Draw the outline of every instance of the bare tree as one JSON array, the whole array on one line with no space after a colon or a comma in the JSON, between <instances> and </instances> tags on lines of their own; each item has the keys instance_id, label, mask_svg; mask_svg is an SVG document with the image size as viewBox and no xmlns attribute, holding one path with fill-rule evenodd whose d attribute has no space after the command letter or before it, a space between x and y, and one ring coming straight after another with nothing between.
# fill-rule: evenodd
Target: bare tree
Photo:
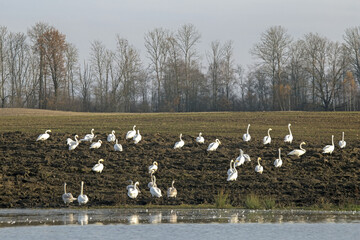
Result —
<instances>
[{"instance_id":1,"label":"bare tree","mask_svg":"<svg viewBox=\"0 0 360 240\"><path fill-rule=\"evenodd\" d=\"M90 66L84 62L83 66L83 70L80 66L79 70L79 74L80 86L80 90L82 105L82 110L85 111L90 111L90 103L91 99L90 95L92 79Z\"/></svg>"},{"instance_id":2,"label":"bare tree","mask_svg":"<svg viewBox=\"0 0 360 240\"><path fill-rule=\"evenodd\" d=\"M215 41L211 43L211 49L207 56L208 57L209 67L208 74L210 79L212 100L212 109L214 110L218 110L218 95L222 82L221 83L222 78L221 65L223 58L224 54L219 41Z\"/></svg>"},{"instance_id":3,"label":"bare tree","mask_svg":"<svg viewBox=\"0 0 360 240\"><path fill-rule=\"evenodd\" d=\"M8 79L9 75L6 64L7 54L6 48L8 36L8 32L6 27L0 27L0 74L1 72L0 78L1 76L0 85L0 91L1 107L4 108L5 106L6 99L8 96L6 92L6 85L5 85Z\"/></svg>"},{"instance_id":4,"label":"bare tree","mask_svg":"<svg viewBox=\"0 0 360 240\"><path fill-rule=\"evenodd\" d=\"M64 90L66 93L64 92L64 96L67 96L69 100L69 103L73 103L75 99L75 95L76 79L75 73L79 70L77 65L78 61L78 49L72 44L68 44L65 55L65 67L66 71L65 84Z\"/></svg>"},{"instance_id":5,"label":"bare tree","mask_svg":"<svg viewBox=\"0 0 360 240\"><path fill-rule=\"evenodd\" d=\"M355 27L353 28L346 29L344 37L346 49L348 50L350 59L350 63L355 74L357 80L360 85L360 27Z\"/></svg>"}]
</instances>

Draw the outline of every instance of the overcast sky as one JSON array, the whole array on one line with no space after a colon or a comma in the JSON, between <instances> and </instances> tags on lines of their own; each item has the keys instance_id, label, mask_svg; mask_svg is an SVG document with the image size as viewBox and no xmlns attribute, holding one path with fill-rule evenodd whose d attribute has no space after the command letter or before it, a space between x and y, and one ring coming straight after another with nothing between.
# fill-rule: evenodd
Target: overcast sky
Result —
<instances>
[{"instance_id":1,"label":"overcast sky","mask_svg":"<svg viewBox=\"0 0 360 240\"><path fill-rule=\"evenodd\" d=\"M197 28L201 35L201 41L198 47L199 53L204 56L212 41L217 40L223 43L228 40L234 41L235 62L246 66L254 62L249 52L253 45L258 42L262 33L272 26L279 25L285 28L294 39L299 39L305 34L311 32L319 34L335 41L341 41L345 30L351 27L360 26L360 0L96 0L0 0L0 25L7 27L10 32L25 32L37 22L45 22L54 27L67 36L67 41L72 43L79 49L81 61L89 55L90 43L95 40L101 40L110 50L115 48L115 38L117 34L126 39L136 48L140 51L142 59L146 59L146 53L144 45L144 34L154 28L161 27L171 30L176 31L181 25L191 23ZM206 64L206 57L202 60Z\"/></svg>"}]
</instances>

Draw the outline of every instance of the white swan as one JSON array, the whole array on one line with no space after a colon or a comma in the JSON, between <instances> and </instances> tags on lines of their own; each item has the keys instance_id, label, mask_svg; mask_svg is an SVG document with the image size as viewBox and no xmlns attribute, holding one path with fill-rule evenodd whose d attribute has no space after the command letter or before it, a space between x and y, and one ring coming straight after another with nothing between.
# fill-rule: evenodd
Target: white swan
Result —
<instances>
[{"instance_id":1,"label":"white swan","mask_svg":"<svg viewBox=\"0 0 360 240\"><path fill-rule=\"evenodd\" d=\"M139 143L141 141L142 137L140 134L139 130L137 130L137 134L135 135L133 139L134 143L135 144Z\"/></svg>"},{"instance_id":2,"label":"white swan","mask_svg":"<svg viewBox=\"0 0 360 240\"><path fill-rule=\"evenodd\" d=\"M158 168L158 164L155 160L153 163L153 164L148 167L149 174L152 174L156 172Z\"/></svg>"},{"instance_id":3,"label":"white swan","mask_svg":"<svg viewBox=\"0 0 360 240\"><path fill-rule=\"evenodd\" d=\"M295 149L287 154L289 155L293 155L299 157L304 154L305 154L306 150L302 148L302 145L306 145L306 144L305 142L301 142L300 147L300 149Z\"/></svg>"},{"instance_id":4,"label":"white swan","mask_svg":"<svg viewBox=\"0 0 360 240\"><path fill-rule=\"evenodd\" d=\"M345 148L346 144L346 141L344 139L344 132L342 132L342 139L343 140L339 141L339 147L341 148Z\"/></svg>"},{"instance_id":5,"label":"white swan","mask_svg":"<svg viewBox=\"0 0 360 240\"><path fill-rule=\"evenodd\" d=\"M246 142L251 140L251 135L249 133L250 124L248 124L247 131L244 135L243 133L243 141L245 141Z\"/></svg>"},{"instance_id":6,"label":"white swan","mask_svg":"<svg viewBox=\"0 0 360 240\"><path fill-rule=\"evenodd\" d=\"M234 161L233 158L230 162L230 166L227 172L227 174L228 176L232 174L234 170L233 167L233 163Z\"/></svg>"},{"instance_id":7,"label":"white swan","mask_svg":"<svg viewBox=\"0 0 360 240\"><path fill-rule=\"evenodd\" d=\"M78 135L75 135L75 141L71 142L69 145L69 149L70 151L75 149L79 144L79 142L77 138L78 138Z\"/></svg>"},{"instance_id":8,"label":"white swan","mask_svg":"<svg viewBox=\"0 0 360 240\"><path fill-rule=\"evenodd\" d=\"M207 149L207 151L215 151L221 143L219 139L216 139L215 142L210 143Z\"/></svg>"},{"instance_id":9,"label":"white swan","mask_svg":"<svg viewBox=\"0 0 360 240\"><path fill-rule=\"evenodd\" d=\"M204 137L203 137L201 132L200 132L198 137L196 138L196 142L202 144L203 144L205 140L204 141Z\"/></svg>"},{"instance_id":10,"label":"white swan","mask_svg":"<svg viewBox=\"0 0 360 240\"><path fill-rule=\"evenodd\" d=\"M327 145L323 148L323 152L321 153L328 153L332 154L332 151L333 153L335 147L334 144L334 135L332 135L332 145Z\"/></svg>"},{"instance_id":11,"label":"white swan","mask_svg":"<svg viewBox=\"0 0 360 240\"><path fill-rule=\"evenodd\" d=\"M46 130L45 132L46 133L40 134L36 140L37 141L44 141L48 139L50 137L49 132L51 132L51 130Z\"/></svg>"},{"instance_id":12,"label":"white swan","mask_svg":"<svg viewBox=\"0 0 360 240\"><path fill-rule=\"evenodd\" d=\"M115 142L116 142L114 145L114 150L117 151L123 151L123 149L122 145L118 143L118 139L117 138Z\"/></svg>"},{"instance_id":13,"label":"white swan","mask_svg":"<svg viewBox=\"0 0 360 240\"><path fill-rule=\"evenodd\" d=\"M107 141L110 142L115 142L116 138L114 129L113 131L112 129L111 135L110 133L107 137Z\"/></svg>"},{"instance_id":14,"label":"white swan","mask_svg":"<svg viewBox=\"0 0 360 240\"><path fill-rule=\"evenodd\" d=\"M184 141L182 139L182 132L180 135L180 141L176 142L173 148L175 149L179 149L183 147L184 145Z\"/></svg>"},{"instance_id":15,"label":"white swan","mask_svg":"<svg viewBox=\"0 0 360 240\"><path fill-rule=\"evenodd\" d=\"M284 142L287 142L291 144L293 140L293 136L290 128L291 126L290 122L288 125L289 133L289 135L286 135L284 139Z\"/></svg>"},{"instance_id":16,"label":"white swan","mask_svg":"<svg viewBox=\"0 0 360 240\"><path fill-rule=\"evenodd\" d=\"M134 125L133 128L133 130L128 131L126 135L126 139L130 139L134 138L134 137L136 134L136 129L135 131L136 125Z\"/></svg>"},{"instance_id":17,"label":"white swan","mask_svg":"<svg viewBox=\"0 0 360 240\"><path fill-rule=\"evenodd\" d=\"M79 204L79 205L84 204L86 204L89 200L86 194L85 196L83 193L83 187L84 183L85 182L81 181L81 193L78 197L77 199Z\"/></svg>"},{"instance_id":18,"label":"white swan","mask_svg":"<svg viewBox=\"0 0 360 240\"><path fill-rule=\"evenodd\" d=\"M90 149L97 149L101 147L102 141L103 140L98 140L98 141L91 144Z\"/></svg>"},{"instance_id":19,"label":"white swan","mask_svg":"<svg viewBox=\"0 0 360 240\"><path fill-rule=\"evenodd\" d=\"M74 136L75 140L70 139L72 138L67 138L66 143L67 141L67 145L71 145L75 143L76 143L76 138L78 138L78 135L76 135Z\"/></svg>"},{"instance_id":20,"label":"white swan","mask_svg":"<svg viewBox=\"0 0 360 240\"><path fill-rule=\"evenodd\" d=\"M150 189L150 194L151 192L152 197L158 197L158 198L162 197L162 195L161 190L157 187L156 182L156 177L154 176L152 176L153 180L152 181L153 185Z\"/></svg>"},{"instance_id":21,"label":"white swan","mask_svg":"<svg viewBox=\"0 0 360 240\"><path fill-rule=\"evenodd\" d=\"M154 184L153 179L153 174L152 172L150 178L151 176L151 181L147 184L149 185L147 185L150 190L151 186L152 188Z\"/></svg>"},{"instance_id":22,"label":"white swan","mask_svg":"<svg viewBox=\"0 0 360 240\"><path fill-rule=\"evenodd\" d=\"M234 181L236 180L238 176L238 172L235 166L235 162L234 165L232 173L229 175L228 174L227 181Z\"/></svg>"},{"instance_id":23,"label":"white swan","mask_svg":"<svg viewBox=\"0 0 360 240\"><path fill-rule=\"evenodd\" d=\"M245 157L243 153L243 151L244 150L240 149L240 155L236 158L235 163L235 167L237 167L243 165L245 162Z\"/></svg>"},{"instance_id":24,"label":"white swan","mask_svg":"<svg viewBox=\"0 0 360 240\"><path fill-rule=\"evenodd\" d=\"M66 187L67 185L68 184L64 183L64 195L63 193L62 198L65 204L71 203L75 200L76 200L71 193L67 193L66 191Z\"/></svg>"},{"instance_id":25,"label":"white swan","mask_svg":"<svg viewBox=\"0 0 360 240\"><path fill-rule=\"evenodd\" d=\"M281 158L281 148L278 149L279 153L279 158L274 161L274 166L277 167L281 167L283 162Z\"/></svg>"},{"instance_id":26,"label":"white swan","mask_svg":"<svg viewBox=\"0 0 360 240\"><path fill-rule=\"evenodd\" d=\"M136 183L132 186L134 187L131 187L127 188L128 192L127 194L130 198L134 199L138 196L139 192L138 188L139 182L134 182Z\"/></svg>"},{"instance_id":27,"label":"white swan","mask_svg":"<svg viewBox=\"0 0 360 240\"><path fill-rule=\"evenodd\" d=\"M93 169L92 167L92 171L101 173L103 171L104 167L105 166L101 163L105 160L103 159L98 160L98 163L94 165Z\"/></svg>"},{"instance_id":28,"label":"white swan","mask_svg":"<svg viewBox=\"0 0 360 240\"><path fill-rule=\"evenodd\" d=\"M85 141L92 142L95 137L94 133L94 129L91 129L91 133L90 134L86 134L83 139L80 140L80 142Z\"/></svg>"},{"instance_id":29,"label":"white swan","mask_svg":"<svg viewBox=\"0 0 360 240\"><path fill-rule=\"evenodd\" d=\"M273 130L270 128L268 130L268 135L263 138L263 144L266 145L271 143L271 139L270 132L271 131Z\"/></svg>"},{"instance_id":30,"label":"white swan","mask_svg":"<svg viewBox=\"0 0 360 240\"><path fill-rule=\"evenodd\" d=\"M172 181L172 186L168 188L167 193L167 197L170 198L176 198L177 194L177 190L174 186L175 180Z\"/></svg>"},{"instance_id":31,"label":"white swan","mask_svg":"<svg viewBox=\"0 0 360 240\"><path fill-rule=\"evenodd\" d=\"M257 166L256 164L255 171L261 174L263 173L263 166L260 165L260 161L261 159L259 156L257 160L258 164Z\"/></svg>"}]
</instances>

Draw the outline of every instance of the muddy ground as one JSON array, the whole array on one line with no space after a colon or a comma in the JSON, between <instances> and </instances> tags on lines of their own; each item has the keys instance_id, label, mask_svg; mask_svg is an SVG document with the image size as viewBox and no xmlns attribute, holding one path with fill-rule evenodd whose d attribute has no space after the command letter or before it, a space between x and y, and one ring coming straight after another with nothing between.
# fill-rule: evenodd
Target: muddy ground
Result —
<instances>
[{"instance_id":1,"label":"muddy ground","mask_svg":"<svg viewBox=\"0 0 360 240\"><path fill-rule=\"evenodd\" d=\"M198 146L194 140L196 136L184 135L185 146L179 150L174 150L173 145L178 139L178 135L158 134L143 134L143 140L136 146L130 141L125 141L123 135L120 141L124 148L124 152L113 152L113 143L105 142L107 133L97 133L97 139L103 139L103 144L100 149L89 150L89 142L83 142L73 151L69 151L65 141L69 137L73 138L76 133L52 133L50 138L44 142L35 142L38 134L19 132L1 132L0 137L0 208L17 207L64 207L61 197L63 193L63 183L67 182L68 189L76 198L80 193L80 181L86 182L84 192L89 198L88 206L96 207L151 204L156 205L213 204L215 195L223 189L228 195L232 206L243 207L246 195L255 194L262 198L273 197L278 207L300 207L318 205L324 202L339 205L348 203L359 204L360 162L360 142L354 141L341 151L337 146L332 156L321 154L321 149L332 141L320 142L309 142L303 147L308 151L301 158L285 156L293 149L299 147L299 141L295 141L291 144L285 144L282 138L274 138L270 146L263 147L262 136L253 136L251 142L245 144L241 138L242 134L237 137L220 137L222 143L216 152L207 153L206 148L217 136L204 135L206 143ZM238 168L239 175L236 182L226 182L229 161L238 157L240 147L251 156L252 161ZM156 173L158 187L163 191L163 197L158 199L152 198L147 186L150 179L147 168L154 161L159 162L159 169ZM140 182L140 193L137 199L128 199L126 188L129 179ZM166 190L174 179L178 194L176 199L166 198ZM94 174L90 169L101 158L105 159L103 172ZM277 169L272 165L278 154L278 147L282 147L283 166ZM259 155L262 159L264 170L262 175L255 173L256 159ZM336 135L335 144L340 140Z\"/></svg>"}]
</instances>

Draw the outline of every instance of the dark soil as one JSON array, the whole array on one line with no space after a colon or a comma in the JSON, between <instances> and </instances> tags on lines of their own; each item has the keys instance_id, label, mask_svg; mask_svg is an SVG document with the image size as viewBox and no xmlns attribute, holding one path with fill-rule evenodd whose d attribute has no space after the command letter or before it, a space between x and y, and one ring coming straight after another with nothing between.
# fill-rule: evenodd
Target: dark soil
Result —
<instances>
[{"instance_id":1,"label":"dark soil","mask_svg":"<svg viewBox=\"0 0 360 240\"><path fill-rule=\"evenodd\" d=\"M184 135L185 146L179 150L174 150L173 146L179 136L160 134L143 134L143 140L136 146L131 141L119 140L124 147L124 152L113 152L113 144L105 141L107 134L97 134L97 139L103 139L103 144L100 149L89 150L89 142L83 142L73 151L69 151L65 139L73 136L77 133L53 133L46 142L35 142L38 134L18 132L2 132L0 136L0 208L19 207L23 208L38 207L62 207L63 182L67 182L67 190L77 197L80 193L80 182L85 181L84 193L89 197L88 206L97 207L132 205L147 205L213 204L215 196L222 190L229 195L231 206L243 207L246 195L254 194L262 198L272 197L280 207L303 207L319 204L324 202L339 205L349 203L359 204L360 162L360 142L349 143L345 149L341 150L337 147L332 155L323 155L321 149L332 141L318 143L309 141L304 147L307 151L301 158L285 156L289 152L300 145L298 141L286 145L282 139L274 139L270 146L263 147L262 137L253 137L250 143L244 143L241 138L242 134L238 137L219 137L222 143L216 152L206 153L206 147L218 137L204 134L206 145L197 145L194 140L196 136ZM230 160L238 156L240 147L251 156L252 161L238 168L239 175L236 182L226 182ZM147 170L154 160L159 163L159 169L156 173L158 187L162 190L163 197L158 199L152 198L147 187L150 177ZM129 179L140 182L140 193L136 200L128 198L126 188ZM174 179L178 194L176 199L166 198L166 190ZM91 169L101 157L105 160L103 173L93 173ZM282 147L283 166L277 169L272 165L278 154L278 147ZM255 173L256 159L259 155L264 169L263 175ZM76 201L70 205L77 206Z\"/></svg>"}]
</instances>

